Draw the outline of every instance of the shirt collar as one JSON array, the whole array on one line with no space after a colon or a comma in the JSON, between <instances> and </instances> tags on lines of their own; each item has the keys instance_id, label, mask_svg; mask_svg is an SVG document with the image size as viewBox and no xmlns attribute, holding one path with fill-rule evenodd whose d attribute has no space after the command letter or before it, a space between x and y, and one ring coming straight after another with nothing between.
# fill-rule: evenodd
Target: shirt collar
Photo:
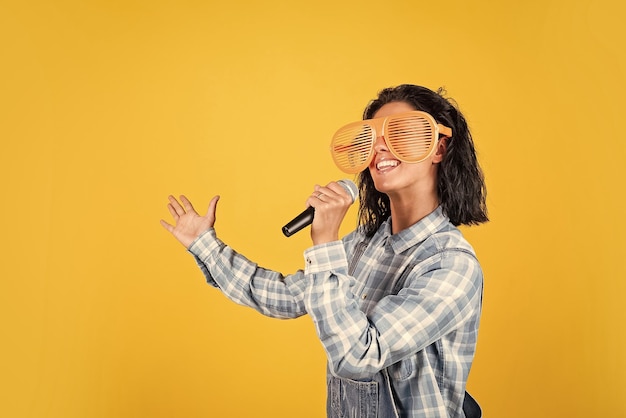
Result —
<instances>
[{"instance_id":1,"label":"shirt collar","mask_svg":"<svg viewBox=\"0 0 626 418\"><path fill-rule=\"evenodd\" d=\"M382 232L383 239L388 241L396 254L401 253L407 249L420 243L430 236L439 231L443 226L449 222L448 216L444 215L440 205L435 210L411 226L393 235L391 233L391 216L384 222L379 231Z\"/></svg>"}]
</instances>

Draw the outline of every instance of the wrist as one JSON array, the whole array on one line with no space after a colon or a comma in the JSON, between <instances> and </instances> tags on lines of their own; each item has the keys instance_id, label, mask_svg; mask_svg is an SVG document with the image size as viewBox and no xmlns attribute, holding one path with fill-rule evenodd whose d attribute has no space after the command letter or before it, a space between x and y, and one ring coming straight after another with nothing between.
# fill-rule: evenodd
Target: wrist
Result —
<instances>
[{"instance_id":1,"label":"wrist","mask_svg":"<svg viewBox=\"0 0 626 418\"><path fill-rule=\"evenodd\" d=\"M312 237L313 246L314 245L321 245L340 240L339 239L338 234L334 234L336 235L330 235L316 236Z\"/></svg>"}]
</instances>

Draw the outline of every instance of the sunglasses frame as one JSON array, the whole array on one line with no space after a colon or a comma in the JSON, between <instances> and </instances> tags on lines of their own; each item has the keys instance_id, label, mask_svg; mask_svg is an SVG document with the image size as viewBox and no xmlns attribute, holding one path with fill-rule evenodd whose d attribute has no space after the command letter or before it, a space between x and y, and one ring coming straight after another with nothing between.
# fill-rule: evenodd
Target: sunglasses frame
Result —
<instances>
[{"instance_id":1,"label":"sunglasses frame","mask_svg":"<svg viewBox=\"0 0 626 418\"><path fill-rule=\"evenodd\" d=\"M372 160L374 155L374 145L378 137L382 137L391 153L402 162L409 163L418 163L423 161L430 157L435 149L441 137L448 138L452 137L452 132L451 128L438 123L429 113L415 110L378 118L367 119L350 123L342 127L336 131L331 142L331 154L336 165L343 171L350 174L357 173L368 167ZM387 140L389 124L392 122L405 119L418 117L424 119L428 124L433 133L433 138L428 151L423 157L416 160L409 160L401 156ZM353 144L343 145L337 145L336 140L341 139L340 134L347 132L360 130L371 132L368 145L359 144L360 148L368 147L367 157L362 159L361 163L346 167L340 160L339 155L343 152L348 152L353 146Z\"/></svg>"}]
</instances>

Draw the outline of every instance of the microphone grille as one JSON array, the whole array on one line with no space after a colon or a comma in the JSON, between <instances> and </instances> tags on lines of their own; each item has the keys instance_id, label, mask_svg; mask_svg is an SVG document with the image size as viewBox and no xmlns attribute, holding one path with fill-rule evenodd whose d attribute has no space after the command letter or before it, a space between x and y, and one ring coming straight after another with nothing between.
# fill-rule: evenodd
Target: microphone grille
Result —
<instances>
[{"instance_id":1,"label":"microphone grille","mask_svg":"<svg viewBox=\"0 0 626 418\"><path fill-rule=\"evenodd\" d=\"M352 202L356 201L357 198L359 193L358 194L358 189L355 183L352 181L348 179L343 179L336 182L339 184L346 190L351 197L352 198Z\"/></svg>"}]
</instances>

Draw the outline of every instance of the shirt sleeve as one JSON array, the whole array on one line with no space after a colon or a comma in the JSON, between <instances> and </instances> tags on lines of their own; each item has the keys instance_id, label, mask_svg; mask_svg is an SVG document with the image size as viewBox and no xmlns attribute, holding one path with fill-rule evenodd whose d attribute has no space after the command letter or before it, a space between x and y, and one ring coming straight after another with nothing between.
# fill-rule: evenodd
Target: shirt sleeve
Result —
<instances>
[{"instance_id":1,"label":"shirt sleeve","mask_svg":"<svg viewBox=\"0 0 626 418\"><path fill-rule=\"evenodd\" d=\"M212 227L201 235L189 246L188 250L193 256L209 284L220 289L229 299L241 305L250 307L267 316L278 318L296 318L306 313L303 301L303 285L304 275L301 270L287 277L278 272L263 268L232 249L217 238L215 231Z\"/></svg>"},{"instance_id":2,"label":"shirt sleeve","mask_svg":"<svg viewBox=\"0 0 626 418\"><path fill-rule=\"evenodd\" d=\"M473 320L480 313L482 292L482 272L476 259L471 255L458 251L445 252L415 266L409 271L404 287L396 294L383 297L368 314L361 311L356 297L352 291L352 278L347 275L347 263L335 261L346 257L339 243L309 248L305 253L307 282L304 292L304 304L315 325L319 337L326 351L331 372L338 376L358 380L371 378L377 372L408 357L461 327L465 322Z\"/></svg>"}]
</instances>

